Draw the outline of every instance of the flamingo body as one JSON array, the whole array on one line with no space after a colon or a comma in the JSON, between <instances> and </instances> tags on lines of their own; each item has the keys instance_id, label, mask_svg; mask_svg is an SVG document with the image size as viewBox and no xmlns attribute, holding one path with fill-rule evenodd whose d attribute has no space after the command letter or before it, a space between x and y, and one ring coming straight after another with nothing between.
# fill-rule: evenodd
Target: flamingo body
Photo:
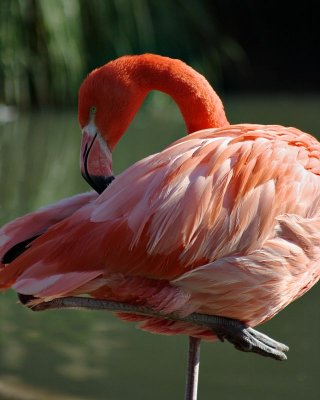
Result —
<instances>
[{"instance_id":1,"label":"flamingo body","mask_svg":"<svg viewBox=\"0 0 320 400\"><path fill-rule=\"evenodd\" d=\"M1 231L2 255L18 242L41 235L30 243L24 252L3 265L0 274L0 289L12 288L22 294L35 296L30 305L60 297L82 294L145 306L164 313L177 312L181 317L196 312L233 318L254 326L269 319L316 283L320 275L320 144L315 138L294 128L247 124L229 125L219 98L205 79L181 61L149 54L140 56L122 57L92 72L82 84L79 94L79 120L83 135L81 150L81 170L84 177L102 195L86 194L8 225ZM125 131L148 92L153 89L160 90L172 96L180 108L190 134L169 146L161 152L143 159L126 170L104 191L105 186L110 180L112 162L111 152ZM184 322L121 313L120 318L142 322L141 328L160 333L173 334L179 333L211 339L215 337L211 330Z\"/></svg>"},{"instance_id":2,"label":"flamingo body","mask_svg":"<svg viewBox=\"0 0 320 400\"><path fill-rule=\"evenodd\" d=\"M120 175L101 196L85 205L34 241L30 249L16 259L0 273L1 287L12 287L20 293L33 295L43 301L58 297L88 293L92 296L144 305L166 313L175 311L183 315L196 312L235 318L254 326L269 319L316 283L320 275L320 145L313 137L296 129L273 126L242 124L196 132L174 143L163 151L139 161ZM183 333L208 338L213 337L212 332L180 322L170 322L149 317L121 315L125 319L143 321L142 328L159 333Z\"/></svg>"}]
</instances>

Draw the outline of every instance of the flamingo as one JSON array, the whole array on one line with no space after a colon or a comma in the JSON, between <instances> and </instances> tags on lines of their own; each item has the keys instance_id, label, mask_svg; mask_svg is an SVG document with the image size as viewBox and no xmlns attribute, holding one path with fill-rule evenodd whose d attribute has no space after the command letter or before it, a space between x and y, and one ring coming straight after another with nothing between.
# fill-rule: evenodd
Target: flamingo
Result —
<instances>
[{"instance_id":1,"label":"flamingo","mask_svg":"<svg viewBox=\"0 0 320 400\"><path fill-rule=\"evenodd\" d=\"M4 290L11 287L22 295L28 306L36 310L79 306L115 310L123 320L138 321L141 329L162 334L184 334L190 336L191 372L197 370L200 340L228 339L240 350L251 351L284 360L287 347L251 328L268 320L312 287L320 277L320 144L314 137L295 128L273 125L243 124L229 125L221 101L204 77L181 61L150 54L121 57L91 72L84 81L79 92L79 122L82 130L81 173L100 196L92 194L68 214L23 248L17 256L10 257L0 272L0 288ZM105 189L112 177L112 152L150 90L160 90L170 95L176 102L184 118L189 135L175 142L162 151L139 161L123 172ZM189 377L188 399L196 399L196 375Z\"/></svg>"}]
</instances>

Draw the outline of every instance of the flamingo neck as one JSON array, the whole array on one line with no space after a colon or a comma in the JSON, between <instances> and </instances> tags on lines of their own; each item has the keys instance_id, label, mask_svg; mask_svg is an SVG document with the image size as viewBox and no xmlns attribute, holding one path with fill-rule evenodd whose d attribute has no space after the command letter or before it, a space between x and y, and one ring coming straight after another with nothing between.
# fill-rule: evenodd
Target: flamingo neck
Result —
<instances>
[{"instance_id":1,"label":"flamingo neck","mask_svg":"<svg viewBox=\"0 0 320 400\"><path fill-rule=\"evenodd\" d=\"M89 109L94 105L97 110L94 121L101 134L107 143L110 150L114 148L128 127L149 91L156 90L162 91L172 97L177 104L185 121L188 133L210 128L229 126L221 100L204 77L180 60L149 54L135 56L123 56L91 72L81 86L79 93L79 124L84 127L88 124Z\"/></svg>"},{"instance_id":2,"label":"flamingo neck","mask_svg":"<svg viewBox=\"0 0 320 400\"><path fill-rule=\"evenodd\" d=\"M149 54L145 54L138 56L131 56L132 63L131 70L131 76L139 86L147 92L154 90L159 90L171 96L177 104L186 123L188 134L202 129L221 127L229 125L228 121L225 114L223 105L219 97L204 77L180 60Z\"/></svg>"}]
</instances>

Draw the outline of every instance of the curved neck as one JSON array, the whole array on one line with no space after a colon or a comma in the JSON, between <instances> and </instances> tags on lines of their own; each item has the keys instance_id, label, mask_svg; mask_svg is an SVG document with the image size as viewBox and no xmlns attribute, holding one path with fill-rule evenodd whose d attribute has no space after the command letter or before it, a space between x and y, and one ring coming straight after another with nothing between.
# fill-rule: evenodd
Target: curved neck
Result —
<instances>
[{"instance_id":1,"label":"curved neck","mask_svg":"<svg viewBox=\"0 0 320 400\"><path fill-rule=\"evenodd\" d=\"M149 54L138 56L131 56L133 62L129 73L138 85L147 92L154 90L159 90L171 96L177 104L183 116L189 133L203 129L221 127L229 125L221 100L205 78L180 60Z\"/></svg>"}]
</instances>

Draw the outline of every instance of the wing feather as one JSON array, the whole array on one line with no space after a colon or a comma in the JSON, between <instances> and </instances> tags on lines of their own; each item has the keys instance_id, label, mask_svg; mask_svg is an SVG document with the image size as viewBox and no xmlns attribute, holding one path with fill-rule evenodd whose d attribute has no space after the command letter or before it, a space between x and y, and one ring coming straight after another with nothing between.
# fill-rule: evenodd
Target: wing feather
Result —
<instances>
[{"instance_id":1,"label":"wing feather","mask_svg":"<svg viewBox=\"0 0 320 400\"><path fill-rule=\"evenodd\" d=\"M73 214L73 213L86 204L96 199L98 195L94 192L89 192L76 195L62 200L21 217L14 220L3 226L0 230L0 260L2 260L8 251L20 243L25 242L32 241L32 239L42 234L52 226ZM0 264L0 269L5 266Z\"/></svg>"},{"instance_id":2,"label":"wing feather","mask_svg":"<svg viewBox=\"0 0 320 400\"><path fill-rule=\"evenodd\" d=\"M53 295L62 281L53 282L55 277L61 274L78 274L76 280L79 287L88 284L94 274L120 274L167 280L177 279L189 271L196 271L199 267L240 253L245 256L259 250L267 240L274 236L279 216L286 214L298 215L303 218L313 218L320 214L320 177L319 144L309 136L291 128L272 126L238 125L232 127L202 131L176 142L162 152L140 161L125 171L101 196L49 230L34 242L28 250L0 273L1 286L19 285L20 277L24 279L48 279L48 285L41 286L40 293ZM313 155L311 164L306 158L306 152ZM314 197L307 201L306 195Z\"/></svg>"}]
</instances>

